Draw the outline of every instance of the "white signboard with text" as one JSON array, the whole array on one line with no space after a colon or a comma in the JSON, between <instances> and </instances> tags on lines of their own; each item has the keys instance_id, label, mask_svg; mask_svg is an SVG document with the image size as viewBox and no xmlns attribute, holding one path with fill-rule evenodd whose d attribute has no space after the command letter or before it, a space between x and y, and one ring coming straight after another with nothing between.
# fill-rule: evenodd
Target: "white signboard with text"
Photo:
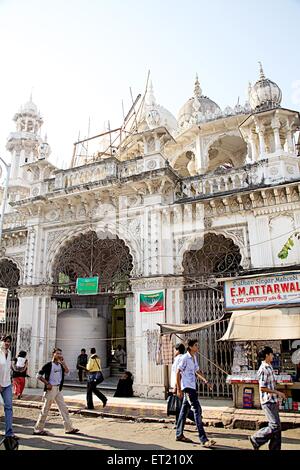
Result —
<instances>
[{"instance_id":1,"label":"white signboard with text","mask_svg":"<svg viewBox=\"0 0 300 470\"><path fill-rule=\"evenodd\" d=\"M224 306L225 309L242 309L256 307L265 307L273 305L279 305L300 304L300 273L287 273L285 274L277 274L265 276L249 278L230 280L224 282L224 297L225 301Z\"/></svg>"},{"instance_id":2,"label":"white signboard with text","mask_svg":"<svg viewBox=\"0 0 300 470\"><path fill-rule=\"evenodd\" d=\"M5 323L6 319L6 306L8 290L7 288L0 288L0 323Z\"/></svg>"}]
</instances>

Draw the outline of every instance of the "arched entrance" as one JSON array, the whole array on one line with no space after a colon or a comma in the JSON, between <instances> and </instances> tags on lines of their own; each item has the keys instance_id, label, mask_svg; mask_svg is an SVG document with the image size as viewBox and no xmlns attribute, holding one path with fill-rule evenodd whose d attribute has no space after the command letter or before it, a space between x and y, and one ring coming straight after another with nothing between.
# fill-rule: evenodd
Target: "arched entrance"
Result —
<instances>
[{"instance_id":1,"label":"arched entrance","mask_svg":"<svg viewBox=\"0 0 300 470\"><path fill-rule=\"evenodd\" d=\"M71 239L63 246L55 258L53 265L52 273L54 284L54 296L57 300L58 310L57 333L57 344L62 346L74 376L77 356L82 348L88 349L95 346L101 358L103 367L110 367L111 353L120 343L126 350L126 298L131 292L130 277L133 266L130 252L124 241L117 237L112 238L104 235L99 238L93 230ZM98 276L99 280L98 294L92 295L76 295L76 279Z\"/></svg>"},{"instance_id":2,"label":"arched entrance","mask_svg":"<svg viewBox=\"0 0 300 470\"><path fill-rule=\"evenodd\" d=\"M17 293L17 288L19 283L20 277L20 272L17 266L13 261L6 259L2 259L0 262L0 287L8 288L8 294L6 308L6 322L3 324L0 323L0 337L4 334L12 334L12 356L14 356L16 352L17 340L18 329L19 311L19 301Z\"/></svg>"},{"instance_id":3,"label":"arched entrance","mask_svg":"<svg viewBox=\"0 0 300 470\"><path fill-rule=\"evenodd\" d=\"M203 322L221 317L223 310L223 291L214 280L214 278L233 275L241 270L241 255L238 246L230 239L222 235L210 233L205 235L203 247L199 250L190 250L184 254L183 263L185 283L184 294L184 323L191 323ZM225 371L230 371L232 360L232 348L230 343L222 342L217 342L227 329L228 320L224 320L197 334L200 350L199 364L213 386L213 393L203 384L199 385L199 395L208 397L211 393L216 397L228 397L232 394L230 388L226 382L226 375L203 357L204 356L214 363L218 364Z\"/></svg>"}]
</instances>

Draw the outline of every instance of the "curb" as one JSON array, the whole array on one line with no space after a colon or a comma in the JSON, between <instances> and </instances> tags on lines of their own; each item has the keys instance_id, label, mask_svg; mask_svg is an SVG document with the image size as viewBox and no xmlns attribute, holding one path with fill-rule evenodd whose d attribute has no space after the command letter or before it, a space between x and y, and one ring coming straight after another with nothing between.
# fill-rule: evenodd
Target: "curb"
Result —
<instances>
[{"instance_id":1,"label":"curb","mask_svg":"<svg viewBox=\"0 0 300 470\"><path fill-rule=\"evenodd\" d=\"M246 414L241 410L232 409L230 412L216 412L214 409L211 413L211 416L206 416L204 412L203 421L204 426L209 426L218 428L237 429L243 429L255 431L267 425L265 418L262 412L252 414L248 413ZM83 408L72 406L69 401L67 405L70 413L88 417L110 418L128 421L151 423L174 423L174 417L162 417L164 418L145 416L137 416L130 413L130 408L128 408L128 414L118 413L114 413L113 411L87 410ZM282 430L300 428L300 416L282 416L281 419ZM23 402L18 401L17 403L13 403L14 407L33 409L40 409L43 403L31 401ZM57 406L55 404L51 409L54 411L59 411Z\"/></svg>"}]
</instances>

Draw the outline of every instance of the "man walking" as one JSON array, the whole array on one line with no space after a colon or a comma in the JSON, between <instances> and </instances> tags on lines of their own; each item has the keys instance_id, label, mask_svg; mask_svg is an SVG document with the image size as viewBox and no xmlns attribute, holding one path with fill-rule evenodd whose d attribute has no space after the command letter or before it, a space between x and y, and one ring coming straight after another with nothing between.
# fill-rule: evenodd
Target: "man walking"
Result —
<instances>
[{"instance_id":1,"label":"man walking","mask_svg":"<svg viewBox=\"0 0 300 470\"><path fill-rule=\"evenodd\" d=\"M77 363L78 375L80 383L84 382L83 381L83 373L85 373L88 360L88 357L86 353L86 351L83 347L83 349L81 349L81 352L77 359Z\"/></svg>"},{"instance_id":2,"label":"man walking","mask_svg":"<svg viewBox=\"0 0 300 470\"><path fill-rule=\"evenodd\" d=\"M44 403L37 422L34 428L33 434L40 435L49 435L49 433L44 430L45 423L52 404L55 401L58 407L63 420L66 434L75 434L79 432L79 429L74 428L70 419L68 410L63 397L62 391L64 380L64 375L70 371L64 361L62 354L62 350L54 347L53 352L52 360L44 365L37 375L37 378L44 383L44 395L43 399Z\"/></svg>"},{"instance_id":3,"label":"man walking","mask_svg":"<svg viewBox=\"0 0 300 470\"><path fill-rule=\"evenodd\" d=\"M210 448L217 443L213 440L208 438L205 432L202 421L202 410L198 398L196 390L196 376L200 378L206 384L211 388L211 386L205 378L200 372L196 356L197 351L198 353L198 341L195 339L189 339L188 344L187 353L183 355L178 365L176 377L177 381L177 395L181 400L183 397L183 402L178 419L176 431L176 440L184 442L194 442L185 437L183 433L186 419L188 413L191 407L194 414L194 417L198 432L200 441L203 447Z\"/></svg>"},{"instance_id":4,"label":"man walking","mask_svg":"<svg viewBox=\"0 0 300 470\"><path fill-rule=\"evenodd\" d=\"M105 407L108 400L107 397L95 387L101 382L94 378L97 373L102 371L100 357L96 353L96 348L91 348L91 355L88 362L87 367L88 374L87 383L87 409L94 409L93 398L93 393L101 400L103 404L103 408Z\"/></svg>"},{"instance_id":5,"label":"man walking","mask_svg":"<svg viewBox=\"0 0 300 470\"><path fill-rule=\"evenodd\" d=\"M5 437L16 437L14 434L12 425L13 421L12 393L11 374L11 353L10 348L12 339L11 335L6 335L1 338L0 349L0 392L4 403L5 421Z\"/></svg>"},{"instance_id":6,"label":"man walking","mask_svg":"<svg viewBox=\"0 0 300 470\"><path fill-rule=\"evenodd\" d=\"M170 385L172 389L173 394L177 396L177 386L176 384L177 380L176 378L178 365L182 357L185 353L185 347L183 343L180 343L176 344L175 349L174 359L171 370L171 376ZM177 426L177 424L182 404L182 400L178 398L179 402L179 405L176 410L175 425L175 429ZM189 409L188 418L193 421L194 421L194 416L193 412Z\"/></svg>"},{"instance_id":7,"label":"man walking","mask_svg":"<svg viewBox=\"0 0 300 470\"><path fill-rule=\"evenodd\" d=\"M278 397L285 398L285 394L275 389L276 384L275 375L271 364L273 359L273 350L269 347L265 347L260 353L263 360L258 371L258 375L260 391L260 399L262 408L268 420L268 426L257 431L254 435L249 438L254 450L258 450L261 446L269 441L269 450L281 450L281 426L278 405Z\"/></svg>"}]
</instances>

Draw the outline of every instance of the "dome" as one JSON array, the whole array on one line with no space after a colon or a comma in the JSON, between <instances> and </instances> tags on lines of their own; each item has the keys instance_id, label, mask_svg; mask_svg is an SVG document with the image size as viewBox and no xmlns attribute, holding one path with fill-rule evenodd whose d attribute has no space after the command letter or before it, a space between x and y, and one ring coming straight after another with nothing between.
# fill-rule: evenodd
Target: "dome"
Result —
<instances>
[{"instance_id":1,"label":"dome","mask_svg":"<svg viewBox=\"0 0 300 470\"><path fill-rule=\"evenodd\" d=\"M172 113L162 106L156 103L156 100L154 94L152 82L151 82L148 90L146 96L141 116L141 123L143 123L145 129L147 128L152 129L161 126L165 126L172 135L176 131L178 126L176 118L174 117Z\"/></svg>"},{"instance_id":2,"label":"dome","mask_svg":"<svg viewBox=\"0 0 300 470\"><path fill-rule=\"evenodd\" d=\"M221 112L220 107L216 103L206 96L202 95L202 90L199 83L198 76L196 76L195 87L194 92L194 96L189 99L181 108L178 117L178 121L179 127L184 127L188 124L200 121L205 121L218 116Z\"/></svg>"},{"instance_id":3,"label":"dome","mask_svg":"<svg viewBox=\"0 0 300 470\"><path fill-rule=\"evenodd\" d=\"M260 63L260 78L252 87L249 82L249 90L248 92L250 105L252 110L259 111L279 107L282 99L282 94L281 90L277 84L269 79L266 78L261 63Z\"/></svg>"},{"instance_id":4,"label":"dome","mask_svg":"<svg viewBox=\"0 0 300 470\"><path fill-rule=\"evenodd\" d=\"M23 107L23 112L30 112L36 114L37 114L37 107L32 101L28 101Z\"/></svg>"}]
</instances>

